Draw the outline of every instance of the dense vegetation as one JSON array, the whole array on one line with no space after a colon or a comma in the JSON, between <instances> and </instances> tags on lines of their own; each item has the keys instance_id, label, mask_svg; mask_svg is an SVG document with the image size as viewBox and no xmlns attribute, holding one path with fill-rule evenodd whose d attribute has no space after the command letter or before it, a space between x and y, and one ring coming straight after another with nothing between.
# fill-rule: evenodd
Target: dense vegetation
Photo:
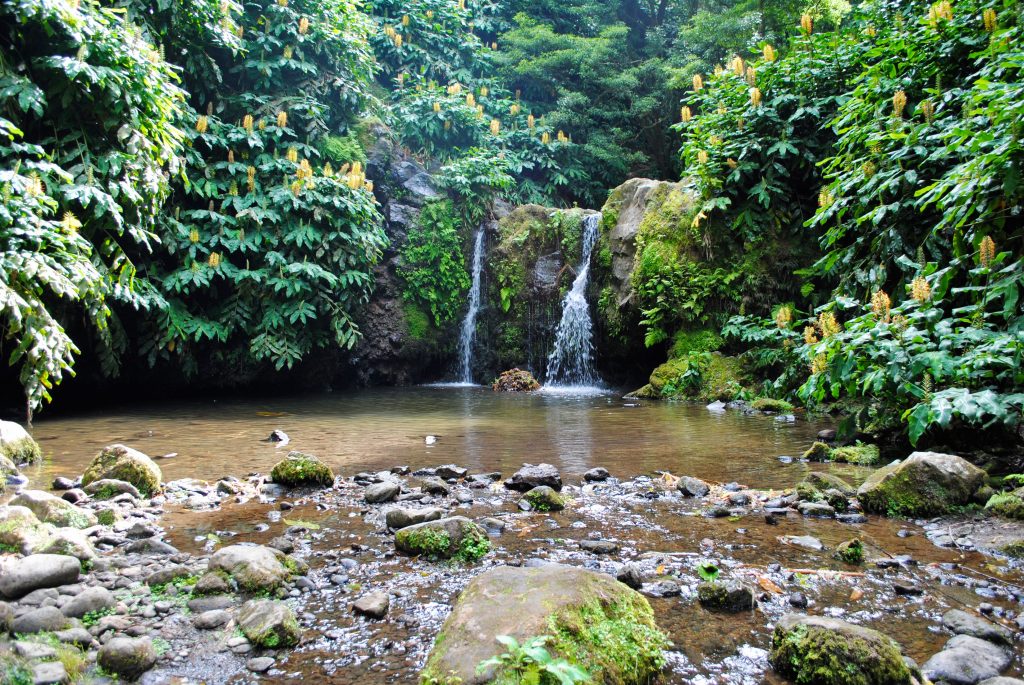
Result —
<instances>
[{"instance_id":1,"label":"dense vegetation","mask_svg":"<svg viewBox=\"0 0 1024 685\"><path fill-rule=\"evenodd\" d=\"M83 351L110 376L123 365L237 384L353 349L360 339L359 319L387 244L375 180L366 177L372 149L382 134L429 168L441 195L423 209L399 255L401 287L418 329L443 329L459 317L468 283L470 235L498 197L520 204L602 207L610 190L632 176L685 180L697 203L670 194L659 200L666 211L642 231L636 268L637 327L616 330L619 338L690 362L669 387L694 383L714 365L715 348L739 354L748 375L744 391L823 407L836 402L856 419L851 428L905 431L913 442L958 425L1019 427L1024 404L1021 313L1022 11L1020 0L917 1L589 0L370 0L139 1L3 0L0 36L0 314L3 352L33 408L43 405ZM514 292L523 281L498 272L493 285L505 313L523 305Z\"/></svg>"}]
</instances>

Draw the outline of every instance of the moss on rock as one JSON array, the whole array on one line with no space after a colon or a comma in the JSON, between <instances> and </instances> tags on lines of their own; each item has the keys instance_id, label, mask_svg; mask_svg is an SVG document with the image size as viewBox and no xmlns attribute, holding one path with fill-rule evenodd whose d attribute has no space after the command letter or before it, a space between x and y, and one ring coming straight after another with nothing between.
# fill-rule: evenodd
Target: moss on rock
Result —
<instances>
[{"instance_id":1,"label":"moss on rock","mask_svg":"<svg viewBox=\"0 0 1024 685\"><path fill-rule=\"evenodd\" d=\"M314 485L327 487L333 485L335 477L329 466L314 456L294 451L288 454L286 458L275 465L271 472L271 477L275 483L291 486Z\"/></svg>"},{"instance_id":2,"label":"moss on rock","mask_svg":"<svg viewBox=\"0 0 1024 685\"><path fill-rule=\"evenodd\" d=\"M754 410L759 411L777 413L783 414L790 413L794 410L794 405L788 401L769 398L758 398L750 405Z\"/></svg>"},{"instance_id":3,"label":"moss on rock","mask_svg":"<svg viewBox=\"0 0 1024 685\"><path fill-rule=\"evenodd\" d=\"M834 554L835 558L849 564L858 565L863 562L863 544L859 539L855 538L839 544Z\"/></svg>"},{"instance_id":4,"label":"moss on rock","mask_svg":"<svg viewBox=\"0 0 1024 685\"><path fill-rule=\"evenodd\" d=\"M529 504L532 510L540 512L560 511L565 508L565 501L555 490L547 486L538 486L528 491L523 495L523 499Z\"/></svg>"},{"instance_id":5,"label":"moss on rock","mask_svg":"<svg viewBox=\"0 0 1024 685\"><path fill-rule=\"evenodd\" d=\"M901 462L884 467L874 472L858 489L858 498L866 511L894 516L922 517L938 515L949 512L952 508L968 504L984 482L985 472L958 456L931 452L915 452Z\"/></svg>"},{"instance_id":6,"label":"moss on rock","mask_svg":"<svg viewBox=\"0 0 1024 685\"><path fill-rule=\"evenodd\" d=\"M990 513L1008 518L1019 520L1024 520L1024 488L1019 488L1012 492L997 493L991 496L985 505L985 509Z\"/></svg>"},{"instance_id":7,"label":"moss on rock","mask_svg":"<svg viewBox=\"0 0 1024 685\"><path fill-rule=\"evenodd\" d=\"M666 387L670 387L675 386L680 383L682 377L689 370L689 363L687 359L672 359L654 369L649 378L649 384L652 389L660 395L664 392Z\"/></svg>"},{"instance_id":8,"label":"moss on rock","mask_svg":"<svg viewBox=\"0 0 1024 685\"><path fill-rule=\"evenodd\" d=\"M20 424L7 421L0 421L0 456L9 460L15 465L24 463L33 464L42 461L42 453L38 444Z\"/></svg>"},{"instance_id":9,"label":"moss on rock","mask_svg":"<svg viewBox=\"0 0 1024 685\"><path fill-rule=\"evenodd\" d=\"M492 389L497 392L532 392L540 389L541 385L530 372L516 368L501 372L499 377L495 379L492 385Z\"/></svg>"},{"instance_id":10,"label":"moss on rock","mask_svg":"<svg viewBox=\"0 0 1024 685\"><path fill-rule=\"evenodd\" d=\"M143 496L150 496L160 491L162 474L155 462L142 452L119 444L115 444L104 448L92 461L83 474L82 481L83 487L97 480L121 480L132 484Z\"/></svg>"},{"instance_id":11,"label":"moss on rock","mask_svg":"<svg viewBox=\"0 0 1024 685\"><path fill-rule=\"evenodd\" d=\"M815 462L825 462L830 460L831 452L831 448L826 442L816 441L812 445L803 455L803 459Z\"/></svg>"},{"instance_id":12,"label":"moss on rock","mask_svg":"<svg viewBox=\"0 0 1024 685\"><path fill-rule=\"evenodd\" d=\"M897 643L880 632L836 619L789 614L781 619L773 632L770 657L771 664L778 673L801 685L909 685L912 681L912 673L904 661Z\"/></svg>"},{"instance_id":13,"label":"moss on rock","mask_svg":"<svg viewBox=\"0 0 1024 685\"><path fill-rule=\"evenodd\" d=\"M467 518L458 516L407 526L395 532L395 547L403 553L415 556L424 556L436 559L455 559L469 563L475 562L487 554L490 549L490 542L484 529Z\"/></svg>"},{"instance_id":14,"label":"moss on rock","mask_svg":"<svg viewBox=\"0 0 1024 685\"><path fill-rule=\"evenodd\" d=\"M877 445L859 443L855 445L833 448L831 451L831 460L840 463L848 463L862 465L876 465L881 459L880 451Z\"/></svg>"}]
</instances>

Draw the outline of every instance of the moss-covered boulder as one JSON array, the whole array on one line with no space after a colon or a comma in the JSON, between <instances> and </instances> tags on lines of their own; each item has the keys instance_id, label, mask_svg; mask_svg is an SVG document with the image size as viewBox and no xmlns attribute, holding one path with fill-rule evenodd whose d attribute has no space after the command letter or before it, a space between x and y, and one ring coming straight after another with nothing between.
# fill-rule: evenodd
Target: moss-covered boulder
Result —
<instances>
[{"instance_id":1,"label":"moss-covered boulder","mask_svg":"<svg viewBox=\"0 0 1024 685\"><path fill-rule=\"evenodd\" d=\"M492 389L497 392L532 392L540 389L541 385L529 371L514 368L503 372L494 381L492 385Z\"/></svg>"},{"instance_id":2,"label":"moss-covered boulder","mask_svg":"<svg viewBox=\"0 0 1024 685\"><path fill-rule=\"evenodd\" d=\"M673 393L675 389L679 387L682 377L687 373L689 366L687 359L672 359L654 369L649 378L649 385L658 395L662 395L668 387L670 393Z\"/></svg>"},{"instance_id":3,"label":"moss-covered boulder","mask_svg":"<svg viewBox=\"0 0 1024 685\"><path fill-rule=\"evenodd\" d=\"M1024 520L1024 486L1011 492L998 493L991 496L985 505L985 509L990 513L1008 518L1019 520Z\"/></svg>"},{"instance_id":4,"label":"moss-covered boulder","mask_svg":"<svg viewBox=\"0 0 1024 685\"><path fill-rule=\"evenodd\" d=\"M968 504L985 481L986 475L984 471L958 456L932 452L915 452L901 462L884 467L874 472L859 488L857 496L866 511L894 516L934 516L949 512L952 508Z\"/></svg>"},{"instance_id":5,"label":"moss-covered boulder","mask_svg":"<svg viewBox=\"0 0 1024 685\"><path fill-rule=\"evenodd\" d=\"M611 577L577 568L551 564L533 568L498 567L481 574L466 587L436 639L422 675L422 682L470 685L486 683L518 684L513 673L492 669L478 674L476 665L506 650L495 638L504 635L512 636L521 643L533 637L551 636L547 647L554 657L563 658L587 671L593 683L613 683L617 685L638 685L649 682L660 670L664 662L663 650L669 642L655 623L652 609L644 597Z\"/></svg>"},{"instance_id":6,"label":"moss-covered boulder","mask_svg":"<svg viewBox=\"0 0 1024 685\"><path fill-rule=\"evenodd\" d=\"M877 631L833 618L788 614L779 621L772 635L770 661L776 672L794 682L803 685L910 685L913 675L903 659L899 645L892 639Z\"/></svg>"},{"instance_id":7,"label":"moss-covered boulder","mask_svg":"<svg viewBox=\"0 0 1024 685\"><path fill-rule=\"evenodd\" d=\"M40 549L50 542L53 531L52 527L41 522L30 509L22 506L6 506L0 506L0 551L17 552L28 555Z\"/></svg>"},{"instance_id":8,"label":"moss-covered boulder","mask_svg":"<svg viewBox=\"0 0 1024 685\"><path fill-rule=\"evenodd\" d=\"M395 532L396 547L399 551L412 556L423 556L439 559L455 559L467 562L474 562L485 556L490 549L490 542L486 532L482 527L465 517L455 516L408 526Z\"/></svg>"},{"instance_id":9,"label":"moss-covered boulder","mask_svg":"<svg viewBox=\"0 0 1024 685\"><path fill-rule=\"evenodd\" d=\"M826 462L830 460L832 447L825 442L815 441L802 456L803 459L814 462Z\"/></svg>"},{"instance_id":10,"label":"moss-covered boulder","mask_svg":"<svg viewBox=\"0 0 1024 685\"><path fill-rule=\"evenodd\" d=\"M60 527L69 527L82 529L97 525L98 521L95 514L88 510L80 508L62 499L43 491L33 490L26 490L10 501L10 505L17 507L24 507L30 510L40 521Z\"/></svg>"},{"instance_id":11,"label":"moss-covered boulder","mask_svg":"<svg viewBox=\"0 0 1024 685\"><path fill-rule=\"evenodd\" d=\"M741 359L716 353L710 353L682 359L672 359L656 368L649 378L649 386L661 398L683 398L703 401L730 400L735 398L743 391L745 376Z\"/></svg>"},{"instance_id":12,"label":"moss-covered boulder","mask_svg":"<svg viewBox=\"0 0 1024 685\"><path fill-rule=\"evenodd\" d=\"M837 490L847 496L853 496L857 490L846 481L840 477L826 472L815 471L810 473L801 481L822 492L832 489Z\"/></svg>"},{"instance_id":13,"label":"moss-covered boulder","mask_svg":"<svg viewBox=\"0 0 1024 685\"><path fill-rule=\"evenodd\" d=\"M794 405L788 401L777 399L761 397L752 402L751 407L753 410L769 413L775 413L784 414L791 413L794 409Z\"/></svg>"},{"instance_id":14,"label":"moss-covered boulder","mask_svg":"<svg viewBox=\"0 0 1024 685\"><path fill-rule=\"evenodd\" d=\"M8 421L0 421L0 456L4 457L15 464L34 463L41 461L42 455L40 447L25 429L19 424Z\"/></svg>"},{"instance_id":15,"label":"moss-covered boulder","mask_svg":"<svg viewBox=\"0 0 1024 685\"><path fill-rule=\"evenodd\" d=\"M317 457L296 451L293 451L275 465L271 472L271 478L276 483L289 486L330 486L334 484L335 476L331 468Z\"/></svg>"},{"instance_id":16,"label":"moss-covered boulder","mask_svg":"<svg viewBox=\"0 0 1024 685\"><path fill-rule=\"evenodd\" d=\"M830 455L831 461L842 463L848 463L862 465L874 465L880 462L881 458L880 451L877 445L857 443L859 444L833 448Z\"/></svg>"},{"instance_id":17,"label":"moss-covered boulder","mask_svg":"<svg viewBox=\"0 0 1024 685\"><path fill-rule=\"evenodd\" d=\"M249 600L240 608L237 618L238 627L246 638L256 647L271 649L291 647L298 644L301 634L301 629L291 608L285 602L263 599Z\"/></svg>"},{"instance_id":18,"label":"moss-covered boulder","mask_svg":"<svg viewBox=\"0 0 1024 685\"><path fill-rule=\"evenodd\" d=\"M864 554L862 542L857 537L843 542L838 545L834 553L835 558L846 563L856 565L862 563Z\"/></svg>"},{"instance_id":19,"label":"moss-covered boulder","mask_svg":"<svg viewBox=\"0 0 1024 685\"><path fill-rule=\"evenodd\" d=\"M142 452L120 444L115 444L103 448L86 469L82 478L83 487L95 481L108 479L125 481L133 485L143 496L150 496L160 491L162 476L161 470L153 460Z\"/></svg>"},{"instance_id":20,"label":"moss-covered boulder","mask_svg":"<svg viewBox=\"0 0 1024 685\"><path fill-rule=\"evenodd\" d=\"M220 574L237 589L252 594L275 591L290 579L296 569L295 564L282 552L270 547L255 545L230 545L219 550L210 557L208 564L209 571Z\"/></svg>"},{"instance_id":21,"label":"moss-covered boulder","mask_svg":"<svg viewBox=\"0 0 1024 685\"><path fill-rule=\"evenodd\" d=\"M540 486L527 491L523 496L521 502L525 502L529 510L541 512L562 511L565 507L565 501L555 490L547 486Z\"/></svg>"}]
</instances>

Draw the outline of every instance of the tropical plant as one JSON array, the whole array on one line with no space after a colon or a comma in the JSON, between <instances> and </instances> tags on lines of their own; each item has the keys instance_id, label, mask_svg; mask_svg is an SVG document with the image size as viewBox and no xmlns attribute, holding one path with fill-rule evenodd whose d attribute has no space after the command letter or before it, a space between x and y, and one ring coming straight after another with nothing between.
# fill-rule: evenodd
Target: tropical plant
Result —
<instances>
[{"instance_id":1,"label":"tropical plant","mask_svg":"<svg viewBox=\"0 0 1024 685\"><path fill-rule=\"evenodd\" d=\"M400 273L405 283L403 295L408 302L421 304L428 308L436 325L441 326L454 320L461 311L463 299L470 286L470 278L466 269L460 233L462 220L455 212L453 204L449 199L428 204L421 211L418 222L409 232L407 243L402 247Z\"/></svg>"},{"instance_id":2,"label":"tropical plant","mask_svg":"<svg viewBox=\"0 0 1024 685\"><path fill-rule=\"evenodd\" d=\"M497 641L505 647L506 651L477 665L477 674L483 674L493 670L498 674L498 683L506 682L524 685L574 685L590 680L587 672L564 659L553 657L546 647L554 640L551 636L539 636L530 638L521 644L513 637L504 635L495 637Z\"/></svg>"}]
</instances>

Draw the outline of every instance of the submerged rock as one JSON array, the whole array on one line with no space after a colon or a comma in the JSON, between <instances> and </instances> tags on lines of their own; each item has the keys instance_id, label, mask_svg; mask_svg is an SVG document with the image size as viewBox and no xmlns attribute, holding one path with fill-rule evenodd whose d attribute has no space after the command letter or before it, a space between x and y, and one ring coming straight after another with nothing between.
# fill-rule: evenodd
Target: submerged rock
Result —
<instances>
[{"instance_id":1,"label":"submerged rock","mask_svg":"<svg viewBox=\"0 0 1024 685\"><path fill-rule=\"evenodd\" d=\"M560 491L562 487L562 480L557 468L550 464L545 463L534 465L526 463L509 479L504 482L506 488L522 492L526 492L536 487L545 486L549 487L556 491Z\"/></svg>"},{"instance_id":2,"label":"submerged rock","mask_svg":"<svg viewBox=\"0 0 1024 685\"><path fill-rule=\"evenodd\" d=\"M913 679L911 671L904 661L898 643L877 631L832 618L794 614L787 614L777 624L771 639L770 662L777 672L795 682L810 685L910 685Z\"/></svg>"},{"instance_id":3,"label":"submerged rock","mask_svg":"<svg viewBox=\"0 0 1024 685\"><path fill-rule=\"evenodd\" d=\"M818 490L823 491L834 489L839 491L847 497L855 495L856 489L846 481L840 477L826 472L815 471L810 473L801 481Z\"/></svg>"},{"instance_id":4,"label":"submerged rock","mask_svg":"<svg viewBox=\"0 0 1024 685\"><path fill-rule=\"evenodd\" d=\"M702 606L708 609L727 612L753 611L755 603L753 590L748 586L736 581L728 582L711 582L701 583L698 587L698 599Z\"/></svg>"},{"instance_id":5,"label":"submerged rock","mask_svg":"<svg viewBox=\"0 0 1024 685\"><path fill-rule=\"evenodd\" d=\"M665 636L655 625L653 613L645 597L607 576L567 566L547 564L533 568L498 567L481 574L466 587L438 635L422 675L425 681L435 677L439 683L458 677L464 685L473 685L495 681L512 674L489 669L479 674L476 665L506 650L494 637L508 634L521 642L546 633L554 638L546 647L553 656L564 658L587 671L593 681L631 685L648 682L660 669L664 661L662 650L668 644Z\"/></svg>"},{"instance_id":6,"label":"submerged rock","mask_svg":"<svg viewBox=\"0 0 1024 685\"><path fill-rule=\"evenodd\" d=\"M271 477L275 483L290 486L314 485L327 487L333 485L335 477L329 466L315 456L293 451L275 465L271 472Z\"/></svg>"},{"instance_id":7,"label":"submerged rock","mask_svg":"<svg viewBox=\"0 0 1024 685\"><path fill-rule=\"evenodd\" d=\"M414 556L422 555L435 558L448 559L454 558L469 562L475 561L483 557L490 549L490 543L486 531L468 518L457 516L417 524L402 528L395 533L395 541L397 549L406 554Z\"/></svg>"},{"instance_id":8,"label":"submerged rock","mask_svg":"<svg viewBox=\"0 0 1024 685\"><path fill-rule=\"evenodd\" d=\"M255 646L272 649L297 645L301 634L301 629L291 608L285 602L263 599L247 601L240 609L237 618L238 627L246 638Z\"/></svg>"},{"instance_id":9,"label":"submerged rock","mask_svg":"<svg viewBox=\"0 0 1024 685\"><path fill-rule=\"evenodd\" d=\"M86 469L82 477L82 486L85 487L96 481L107 479L119 480L131 483L143 496L149 496L159 491L162 478L161 470L150 457L139 451L119 444L115 444L103 448Z\"/></svg>"},{"instance_id":10,"label":"submerged rock","mask_svg":"<svg viewBox=\"0 0 1024 685\"><path fill-rule=\"evenodd\" d=\"M858 490L858 498L866 511L901 516L933 516L948 512L951 508L969 503L973 496L984 483L985 472L958 456L932 452L915 452L901 462L884 467L873 473Z\"/></svg>"},{"instance_id":11,"label":"submerged rock","mask_svg":"<svg viewBox=\"0 0 1024 685\"><path fill-rule=\"evenodd\" d=\"M11 461L14 465L26 463L36 463L42 459L42 453L40 447L26 430L20 424L9 421L0 421L0 456ZM12 472L17 473L16 467Z\"/></svg>"}]
</instances>

